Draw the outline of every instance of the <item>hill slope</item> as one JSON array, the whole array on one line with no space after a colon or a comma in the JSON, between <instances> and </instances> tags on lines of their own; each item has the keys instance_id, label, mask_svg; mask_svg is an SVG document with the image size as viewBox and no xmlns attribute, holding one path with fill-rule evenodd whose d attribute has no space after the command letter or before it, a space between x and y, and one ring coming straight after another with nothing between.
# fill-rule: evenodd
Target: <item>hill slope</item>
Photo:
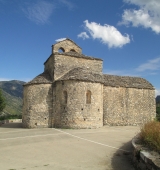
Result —
<instances>
[{"instance_id":1,"label":"hill slope","mask_svg":"<svg viewBox=\"0 0 160 170\"><path fill-rule=\"evenodd\" d=\"M22 105L23 91L23 87L22 85L26 82L15 80L11 80L13 81L0 81L0 87L2 90L2 92L6 100L6 107L3 112L5 114L17 115L21 115L22 113Z\"/></svg>"},{"instance_id":2,"label":"hill slope","mask_svg":"<svg viewBox=\"0 0 160 170\"><path fill-rule=\"evenodd\" d=\"M157 103L160 102L160 96L159 94L156 98L156 101Z\"/></svg>"}]
</instances>

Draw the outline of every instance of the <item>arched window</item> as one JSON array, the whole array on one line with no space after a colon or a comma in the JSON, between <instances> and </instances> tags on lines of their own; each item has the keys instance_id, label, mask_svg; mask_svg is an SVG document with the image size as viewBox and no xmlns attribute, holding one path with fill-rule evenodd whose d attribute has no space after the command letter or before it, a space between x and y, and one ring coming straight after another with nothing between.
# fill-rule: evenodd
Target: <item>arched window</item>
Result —
<instances>
[{"instance_id":1,"label":"arched window","mask_svg":"<svg viewBox=\"0 0 160 170\"><path fill-rule=\"evenodd\" d=\"M72 52L77 52L73 49L69 50Z\"/></svg>"},{"instance_id":2,"label":"arched window","mask_svg":"<svg viewBox=\"0 0 160 170\"><path fill-rule=\"evenodd\" d=\"M67 91L65 91L63 92L64 100L64 104L67 104L68 94L67 96Z\"/></svg>"},{"instance_id":3,"label":"arched window","mask_svg":"<svg viewBox=\"0 0 160 170\"><path fill-rule=\"evenodd\" d=\"M58 51L60 53L64 53L65 52L64 48L60 47Z\"/></svg>"},{"instance_id":4,"label":"arched window","mask_svg":"<svg viewBox=\"0 0 160 170\"><path fill-rule=\"evenodd\" d=\"M86 104L91 104L91 91L88 90L86 93Z\"/></svg>"}]
</instances>

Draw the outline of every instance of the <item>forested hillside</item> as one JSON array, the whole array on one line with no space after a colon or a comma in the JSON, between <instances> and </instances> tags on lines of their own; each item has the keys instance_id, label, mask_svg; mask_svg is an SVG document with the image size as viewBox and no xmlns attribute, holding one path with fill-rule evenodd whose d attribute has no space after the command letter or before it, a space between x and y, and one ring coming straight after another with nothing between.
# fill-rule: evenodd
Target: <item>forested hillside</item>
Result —
<instances>
[{"instance_id":1,"label":"forested hillside","mask_svg":"<svg viewBox=\"0 0 160 170\"><path fill-rule=\"evenodd\" d=\"M22 113L22 106L23 90L23 84L26 82L15 80L11 80L13 81L0 81L0 87L2 90L2 94L4 95L6 102L6 106L2 113L0 114L3 115L21 115Z\"/></svg>"}]
</instances>

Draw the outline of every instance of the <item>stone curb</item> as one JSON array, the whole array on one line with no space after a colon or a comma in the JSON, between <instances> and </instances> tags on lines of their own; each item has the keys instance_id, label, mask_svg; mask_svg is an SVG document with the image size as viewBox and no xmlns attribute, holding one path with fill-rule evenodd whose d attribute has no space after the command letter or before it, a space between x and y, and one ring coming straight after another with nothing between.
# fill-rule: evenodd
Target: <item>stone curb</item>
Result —
<instances>
[{"instance_id":1,"label":"stone curb","mask_svg":"<svg viewBox=\"0 0 160 170\"><path fill-rule=\"evenodd\" d=\"M156 153L158 152L151 151L147 148L146 148L139 144L137 144L139 140L138 135L136 136L132 139L133 152L133 156L132 159L135 167L139 170L160 170L160 154Z\"/></svg>"}]
</instances>

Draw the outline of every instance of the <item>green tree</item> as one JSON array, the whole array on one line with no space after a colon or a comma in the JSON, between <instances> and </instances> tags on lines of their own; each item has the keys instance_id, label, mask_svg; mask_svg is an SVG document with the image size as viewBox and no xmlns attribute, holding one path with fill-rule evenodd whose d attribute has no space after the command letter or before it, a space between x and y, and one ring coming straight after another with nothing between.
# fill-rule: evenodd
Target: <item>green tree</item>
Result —
<instances>
[{"instance_id":1,"label":"green tree","mask_svg":"<svg viewBox=\"0 0 160 170\"><path fill-rule=\"evenodd\" d=\"M159 122L160 120L160 101L157 101L156 104L156 116Z\"/></svg>"},{"instance_id":2,"label":"green tree","mask_svg":"<svg viewBox=\"0 0 160 170\"><path fill-rule=\"evenodd\" d=\"M0 111L1 113L4 109L6 105L4 97L3 97L1 89L0 90Z\"/></svg>"}]
</instances>

